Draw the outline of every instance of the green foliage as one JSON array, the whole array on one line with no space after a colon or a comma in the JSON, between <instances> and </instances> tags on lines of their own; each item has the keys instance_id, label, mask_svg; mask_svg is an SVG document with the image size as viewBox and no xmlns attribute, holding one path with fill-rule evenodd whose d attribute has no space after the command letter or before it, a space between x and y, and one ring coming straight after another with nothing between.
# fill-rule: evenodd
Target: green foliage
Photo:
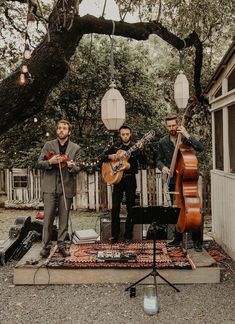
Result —
<instances>
[{"instance_id":1,"label":"green foliage","mask_svg":"<svg viewBox=\"0 0 235 324\"><path fill-rule=\"evenodd\" d=\"M95 37L91 48L89 37L84 37L71 63L72 68L76 73L70 72L60 85L50 94L43 115L36 116L39 122L35 123L31 120L26 120L22 125L18 125L5 134L1 139L1 148L6 151L4 165L8 167L14 166L23 167L35 165L40 149L47 138L45 136L46 132L50 133L49 139L54 138L55 121L62 119L68 119L74 126L71 139L79 143L83 149L89 163L94 163L107 145L110 137L101 120L101 110L100 103L104 93L108 90L110 81L110 41L104 37ZM148 52L143 43L120 40L115 41L115 75L117 86L126 101L127 122L134 129L134 138L138 139L153 126L153 121L159 112L159 106L156 110L157 94L155 87L157 82L156 73L154 69L154 61L149 57ZM113 139L118 140L116 133ZM164 105L160 108L164 111Z\"/></svg>"},{"instance_id":2,"label":"green foliage","mask_svg":"<svg viewBox=\"0 0 235 324\"><path fill-rule=\"evenodd\" d=\"M107 37L94 37L92 46L90 46L90 39L87 35L79 45L78 51L70 63L75 73L71 71L59 86L53 91L49 97L43 113L37 117L37 123L27 119L23 124L16 126L1 137L0 142L0 167L9 167L16 166L21 167L34 166L41 148L47 138L46 132L50 133L49 139L54 138L55 121L65 118L71 121L74 125L72 140L80 143L88 160L94 162L108 142L109 134L102 123L100 113L100 102L110 83L110 43ZM154 162L153 149L157 150L157 142L164 133L164 115L172 110L178 113L173 98L173 85L178 69L178 53L163 41L155 36L151 36L149 41L139 42L115 38L115 75L117 86L126 101L127 121L134 130L134 138L139 139L148 129L154 129L157 134L152 146L148 146L152 163ZM120 13L123 18L127 12L136 14L137 20L147 21L154 20L158 17L160 22L179 37L187 37L193 30L197 32L203 44L204 53L202 75L202 84L204 89L212 73L228 46L233 32L235 6L231 0L195 0L180 1L172 0L148 0L144 1L134 0L115 0L120 8ZM18 65L22 59L27 5L8 1L0 3L0 28L0 49L4 59L0 63L0 78L4 77ZM201 107L195 113L189 127L189 131L199 137L205 145L205 151L201 154L202 170L210 167L211 153L210 115L207 107ZM193 94L193 79L194 49L190 48L185 51L184 69L191 86L191 94ZM44 32L40 22L39 31L32 40L32 44L36 47ZM52 2L43 1L43 10L46 18L51 10ZM21 32L16 30L5 15L6 5L9 9L9 15L13 18L14 24Z\"/></svg>"}]
</instances>

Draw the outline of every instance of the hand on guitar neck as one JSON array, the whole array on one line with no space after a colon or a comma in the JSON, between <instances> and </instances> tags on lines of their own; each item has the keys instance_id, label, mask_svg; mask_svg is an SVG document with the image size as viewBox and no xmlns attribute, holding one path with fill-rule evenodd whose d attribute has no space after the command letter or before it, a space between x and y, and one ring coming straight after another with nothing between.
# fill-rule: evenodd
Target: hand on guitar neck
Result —
<instances>
[{"instance_id":1,"label":"hand on guitar neck","mask_svg":"<svg viewBox=\"0 0 235 324\"><path fill-rule=\"evenodd\" d=\"M171 175L171 171L168 167L164 166L162 169L162 173L164 174Z\"/></svg>"},{"instance_id":2,"label":"hand on guitar neck","mask_svg":"<svg viewBox=\"0 0 235 324\"><path fill-rule=\"evenodd\" d=\"M181 134L188 139L190 136L186 129L182 124L181 126L177 127L177 133L180 134Z\"/></svg>"}]
</instances>

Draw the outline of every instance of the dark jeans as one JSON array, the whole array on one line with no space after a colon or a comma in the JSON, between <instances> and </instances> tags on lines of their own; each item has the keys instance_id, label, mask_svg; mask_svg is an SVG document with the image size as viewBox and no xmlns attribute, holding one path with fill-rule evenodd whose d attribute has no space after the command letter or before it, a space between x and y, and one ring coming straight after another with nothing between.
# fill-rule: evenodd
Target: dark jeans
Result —
<instances>
[{"instance_id":1,"label":"dark jeans","mask_svg":"<svg viewBox=\"0 0 235 324\"><path fill-rule=\"evenodd\" d=\"M194 231L192 231L192 238L193 242L201 242L201 244L203 240L202 239L202 235L201 226L200 228ZM183 239L183 233L180 233L175 230L175 239L180 240L178 241L182 241Z\"/></svg>"},{"instance_id":2,"label":"dark jeans","mask_svg":"<svg viewBox=\"0 0 235 324\"><path fill-rule=\"evenodd\" d=\"M132 213L132 208L135 204L136 184L136 179L135 174L126 175L124 174L122 179L119 183L114 185L113 189L112 198L112 210L111 214L112 218L112 236L117 239L118 239L120 232L120 206L122 199L124 191L125 192L127 212L127 216L125 225L125 229L124 238L127 239L132 239L133 228Z\"/></svg>"}]
</instances>

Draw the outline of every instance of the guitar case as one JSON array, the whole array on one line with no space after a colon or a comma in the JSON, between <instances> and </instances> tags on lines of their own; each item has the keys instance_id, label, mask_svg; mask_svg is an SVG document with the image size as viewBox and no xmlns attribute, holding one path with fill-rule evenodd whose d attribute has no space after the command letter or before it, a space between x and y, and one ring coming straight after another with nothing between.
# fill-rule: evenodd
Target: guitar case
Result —
<instances>
[{"instance_id":1,"label":"guitar case","mask_svg":"<svg viewBox=\"0 0 235 324\"><path fill-rule=\"evenodd\" d=\"M30 230L31 222L31 218L30 216L28 217L17 217L13 226L10 227L9 233L9 237L1 244L0 245L0 265L4 265L11 258L15 251L20 245L21 243L25 238Z\"/></svg>"},{"instance_id":2,"label":"guitar case","mask_svg":"<svg viewBox=\"0 0 235 324\"><path fill-rule=\"evenodd\" d=\"M6 240L2 242L0 240L0 265L5 265L7 261L21 257L26 253L33 243L42 239L43 225L43 221L37 219L31 222L31 216L27 217L17 217L13 226L11 226L9 232L9 236ZM57 241L58 231L57 226L53 224L52 229L52 241ZM71 240L68 233L65 240Z\"/></svg>"}]
</instances>

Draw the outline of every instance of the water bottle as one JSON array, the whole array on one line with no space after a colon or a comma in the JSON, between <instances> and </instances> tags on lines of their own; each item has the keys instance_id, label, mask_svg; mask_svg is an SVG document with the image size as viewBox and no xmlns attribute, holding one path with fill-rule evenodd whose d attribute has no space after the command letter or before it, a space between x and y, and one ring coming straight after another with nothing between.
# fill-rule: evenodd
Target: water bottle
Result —
<instances>
[{"instance_id":1,"label":"water bottle","mask_svg":"<svg viewBox=\"0 0 235 324\"><path fill-rule=\"evenodd\" d=\"M152 315L156 314L159 310L158 306L157 291L155 285L149 285L145 287L144 294L144 312L149 315Z\"/></svg>"}]
</instances>

